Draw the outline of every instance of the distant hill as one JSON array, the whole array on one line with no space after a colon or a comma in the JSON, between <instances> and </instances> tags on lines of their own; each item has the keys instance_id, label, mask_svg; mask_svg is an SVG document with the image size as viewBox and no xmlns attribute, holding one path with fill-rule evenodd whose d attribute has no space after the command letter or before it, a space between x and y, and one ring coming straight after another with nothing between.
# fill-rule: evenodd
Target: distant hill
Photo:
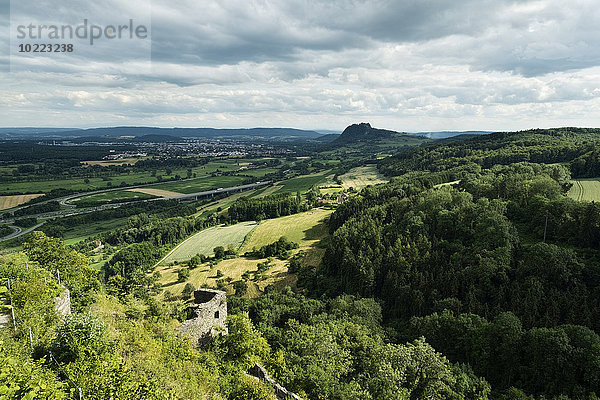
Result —
<instances>
[{"instance_id":1,"label":"distant hill","mask_svg":"<svg viewBox=\"0 0 600 400\"><path fill-rule=\"evenodd\" d=\"M324 145L324 151L358 155L377 154L392 154L403 151L409 148L430 142L432 140L425 137L407 133L375 128L368 123L361 123L348 126L344 131L331 142Z\"/></svg>"},{"instance_id":2,"label":"distant hill","mask_svg":"<svg viewBox=\"0 0 600 400\"><path fill-rule=\"evenodd\" d=\"M390 139L397 135L405 135L394 131L373 128L369 123L360 123L358 124L354 124L347 127L338 138L333 141L332 144L336 145L360 142L370 142L382 139Z\"/></svg>"}]
</instances>

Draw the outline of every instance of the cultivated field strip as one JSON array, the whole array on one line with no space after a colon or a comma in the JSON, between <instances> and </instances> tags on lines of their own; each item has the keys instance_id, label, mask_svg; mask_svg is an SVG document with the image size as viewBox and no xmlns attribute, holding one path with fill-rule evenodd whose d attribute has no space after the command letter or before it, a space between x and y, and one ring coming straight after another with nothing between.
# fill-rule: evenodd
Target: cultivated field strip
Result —
<instances>
[{"instance_id":1,"label":"cultivated field strip","mask_svg":"<svg viewBox=\"0 0 600 400\"><path fill-rule=\"evenodd\" d=\"M26 203L31 200L38 197L43 196L43 194L30 194L26 195L18 195L4 196L0 196L0 210L10 209L19 205Z\"/></svg>"}]
</instances>

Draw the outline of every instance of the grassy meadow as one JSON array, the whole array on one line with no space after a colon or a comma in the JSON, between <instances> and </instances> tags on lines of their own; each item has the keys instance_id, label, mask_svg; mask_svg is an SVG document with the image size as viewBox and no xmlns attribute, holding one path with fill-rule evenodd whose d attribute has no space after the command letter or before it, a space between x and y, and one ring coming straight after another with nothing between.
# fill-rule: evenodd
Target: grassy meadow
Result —
<instances>
[{"instance_id":1,"label":"grassy meadow","mask_svg":"<svg viewBox=\"0 0 600 400\"><path fill-rule=\"evenodd\" d=\"M247 234L257 227L256 223L252 221L250 222L244 222L229 226L221 226L208 228L192 236L183 242L159 263L162 264L169 264L175 262L187 261L197 254L203 254L207 256L214 256L213 249L218 246L222 246L226 248L231 245L237 250L245 239Z\"/></svg>"},{"instance_id":2,"label":"grassy meadow","mask_svg":"<svg viewBox=\"0 0 600 400\"><path fill-rule=\"evenodd\" d=\"M342 182L342 187L345 189L353 188L359 190L369 185L374 185L388 182L389 180L378 172L375 165L368 165L370 166L357 167L338 177Z\"/></svg>"},{"instance_id":3,"label":"grassy meadow","mask_svg":"<svg viewBox=\"0 0 600 400\"><path fill-rule=\"evenodd\" d=\"M578 201L600 201L600 179L596 178L592 178L590 179L586 179L576 180L572 181L573 185L568 194L572 198Z\"/></svg>"},{"instance_id":4,"label":"grassy meadow","mask_svg":"<svg viewBox=\"0 0 600 400\"><path fill-rule=\"evenodd\" d=\"M304 250L305 255L301 262L305 265L319 265L325 249L316 246L321 239L329 234L324 220L331 214L331 210L314 209L310 211L289 216L263 221L257 226L249 226L250 230L239 250L239 254L243 254L255 247L260 247L271 243L284 236L290 240L300 244L300 248L293 253ZM243 257L238 257L221 261L216 265L211 267L210 263L206 263L190 271L190 277L185 283L177 282L177 271L185 266L179 265L168 265L164 261L157 269L161 274L160 280L165 290L173 294L180 294L187 282L192 283L196 288L205 285L215 288L218 279L229 280L233 282L241 280L244 273L257 271L258 264L267 261L263 259L258 259ZM265 287L272 284L278 287L291 286L295 285L297 279L295 275L289 274L287 268L289 260L280 260L275 258L271 260L271 266L264 274L264 279L246 281L248 285L246 297L257 297L264 291ZM203 239L215 239L209 246L224 245L227 240L222 240L222 234L218 236L217 231L210 232L211 228L202 232L194 239L199 242ZM191 251L184 257L180 257L181 262L196 254ZM224 228L240 229L241 224L254 224L252 223L243 223ZM221 271L223 276L217 278L217 271ZM232 287L228 284L228 292L233 293Z\"/></svg>"}]
</instances>

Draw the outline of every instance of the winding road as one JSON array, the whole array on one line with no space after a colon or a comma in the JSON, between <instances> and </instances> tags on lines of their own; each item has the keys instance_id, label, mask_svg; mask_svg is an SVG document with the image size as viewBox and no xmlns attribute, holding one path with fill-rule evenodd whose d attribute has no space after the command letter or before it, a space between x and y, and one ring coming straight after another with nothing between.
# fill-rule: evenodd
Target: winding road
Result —
<instances>
[{"instance_id":1,"label":"winding road","mask_svg":"<svg viewBox=\"0 0 600 400\"><path fill-rule=\"evenodd\" d=\"M60 218L109 209L119 208L124 205L132 204L136 202L127 202L107 204L94 207L76 209L74 205L66 203L76 198L114 190L123 190L131 188L151 186L149 185L143 185L143 186L125 187L114 188L91 192L80 193L49 200L50 201L59 201L59 203L70 208L70 209L25 216L22 218L38 218L36 219ZM188 194L142 200L136 201L139 202L146 202L166 200L185 200L189 199L196 200L206 197L222 194L234 193L269 185L272 181L265 181L225 188L220 188L212 190ZM35 226L25 230L13 225L9 225L16 231L7 236L0 238L0 242L16 238L32 231L48 221L43 221ZM0 219L0 224L14 224L16 218Z\"/></svg>"}]
</instances>

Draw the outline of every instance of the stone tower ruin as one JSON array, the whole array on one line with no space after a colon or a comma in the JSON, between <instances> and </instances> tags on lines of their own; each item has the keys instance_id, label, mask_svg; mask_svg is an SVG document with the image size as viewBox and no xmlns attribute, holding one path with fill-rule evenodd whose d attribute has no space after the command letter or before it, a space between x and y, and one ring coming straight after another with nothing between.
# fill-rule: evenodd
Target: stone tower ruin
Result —
<instances>
[{"instance_id":1,"label":"stone tower ruin","mask_svg":"<svg viewBox=\"0 0 600 400\"><path fill-rule=\"evenodd\" d=\"M190 336L197 345L204 345L210 342L215 336L227 334L226 320L227 314L227 306L226 293L223 291L207 289L199 289L194 291L194 305L188 308L188 319L177 329L185 336Z\"/></svg>"}]
</instances>

